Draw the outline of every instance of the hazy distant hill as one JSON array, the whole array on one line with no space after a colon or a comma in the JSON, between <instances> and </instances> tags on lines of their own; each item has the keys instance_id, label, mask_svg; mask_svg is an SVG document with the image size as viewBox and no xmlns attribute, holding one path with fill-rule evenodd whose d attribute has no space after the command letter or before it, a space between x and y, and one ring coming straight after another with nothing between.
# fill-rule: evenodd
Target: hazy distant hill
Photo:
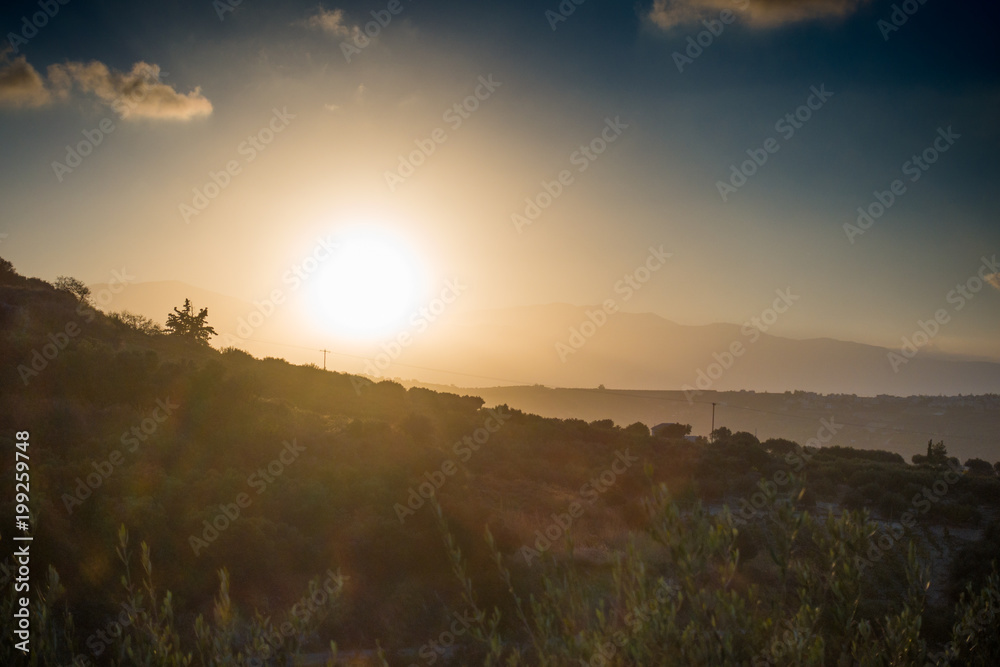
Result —
<instances>
[{"instance_id":1,"label":"hazy distant hill","mask_svg":"<svg viewBox=\"0 0 1000 667\"><path fill-rule=\"evenodd\" d=\"M1000 393L1000 363L964 360L921 352L894 372L887 356L890 350L870 345L830 339L795 340L746 330L735 324L681 325L652 314L616 313L602 327L584 326L589 308L560 304L448 313L425 330L403 328L413 339L378 377L411 379L470 387L494 386L502 379L513 383L573 387L611 387L627 389L683 389L686 385L720 391L747 390L778 392L789 390L868 395L946 395ZM238 333L239 323L255 310L248 302L174 281L133 284L116 297L108 309L128 308L160 321L188 295L197 307L209 306L211 322L220 333ZM316 343L317 335L304 333L287 321L288 313L280 311L251 332L251 339L293 344ZM251 353L284 356L297 363L320 362L318 354L246 343ZM349 372L365 372L365 359L333 356L330 367ZM381 348L375 343L366 350L339 346L332 341L324 344L336 351L374 358ZM742 345L743 353L729 361L729 351L736 342ZM233 343L216 338L216 346ZM572 330L583 331L571 341Z\"/></svg>"},{"instance_id":2,"label":"hazy distant hill","mask_svg":"<svg viewBox=\"0 0 1000 667\"><path fill-rule=\"evenodd\" d=\"M964 361L921 353L894 372L887 358L889 349L830 339L797 340L756 333L750 336L736 324L716 324L704 326L680 325L651 314L616 313L578 349L569 354L571 329L581 330L588 309L563 304L485 311L461 315L440 329L432 329L400 360L406 363L457 370L466 373L564 387L611 387L633 389L680 389L687 385L698 387L699 371L704 373L701 386L714 390L809 391L824 393L891 394L895 395L981 393L1000 392L1000 363ZM715 354L728 364L727 351L737 342L743 345L744 354L733 359L729 369L723 369ZM482 386L472 378L450 379L451 383ZM562 361L556 343L566 343Z\"/></svg>"}]
</instances>

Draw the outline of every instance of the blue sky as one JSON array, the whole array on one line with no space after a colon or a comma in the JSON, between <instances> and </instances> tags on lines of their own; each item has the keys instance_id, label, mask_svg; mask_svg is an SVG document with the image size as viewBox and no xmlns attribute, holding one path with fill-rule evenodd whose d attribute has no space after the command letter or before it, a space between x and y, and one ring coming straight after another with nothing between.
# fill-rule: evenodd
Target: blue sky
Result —
<instances>
[{"instance_id":1,"label":"blue sky","mask_svg":"<svg viewBox=\"0 0 1000 667\"><path fill-rule=\"evenodd\" d=\"M996 217L1000 46L994 38L997 7L913 0L906 22L886 33L895 3L876 0L612 2L587 0L552 28L559 2L436 3L402 0L381 33L347 60L343 48L390 2L280 3L244 0L230 12L206 1L157 4L69 1L26 41L7 45L0 68L0 234L0 253L25 274L51 279L63 273L99 283L123 265L143 280L179 280L246 299L260 295L322 235L368 225L398 236L426 268L429 294L449 275L471 285L462 307L485 308L551 302L595 304L655 246L666 244L674 262L630 304L629 310L653 312L681 323L742 322L767 306L775 289L793 287L803 299L774 332L795 337L826 336L896 346L980 269L982 257L1000 253L1000 229ZM940 351L999 358L1000 291L985 286L933 341ZM404 183L390 189L385 175L439 127L447 136ZM907 189L870 228L850 239L844 228L899 178ZM514 217L565 169L574 180L532 224L518 227ZM203 212L186 218L181 207L233 160L240 171ZM724 202L718 186L771 137L780 147ZM901 169L948 127L959 136L914 183ZM628 128L582 171L571 158L615 117ZM774 126L821 86L834 93L787 139ZM106 119L115 128L69 173L52 167ZM444 120L446 111L475 93L481 76L501 83L456 129ZM38 2L12 2L0 12L2 34L22 34L23 19L40 11ZM251 161L242 142L266 128L277 111L291 119ZM700 34L705 47L678 72L677 59ZM143 94L126 118L114 104L137 90Z\"/></svg>"}]
</instances>

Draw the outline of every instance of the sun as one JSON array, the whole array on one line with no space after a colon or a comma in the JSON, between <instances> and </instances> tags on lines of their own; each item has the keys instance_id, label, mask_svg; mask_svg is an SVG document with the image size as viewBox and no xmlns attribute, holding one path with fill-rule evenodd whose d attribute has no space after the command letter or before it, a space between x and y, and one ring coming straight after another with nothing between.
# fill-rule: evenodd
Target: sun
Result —
<instances>
[{"instance_id":1,"label":"sun","mask_svg":"<svg viewBox=\"0 0 1000 667\"><path fill-rule=\"evenodd\" d=\"M326 331L344 338L372 340L395 335L404 327L409 316L418 308L423 286L423 272L416 255L405 242L385 231L373 228L359 228L336 237L336 251L318 272L316 280L310 282L310 303L312 312Z\"/></svg>"}]
</instances>

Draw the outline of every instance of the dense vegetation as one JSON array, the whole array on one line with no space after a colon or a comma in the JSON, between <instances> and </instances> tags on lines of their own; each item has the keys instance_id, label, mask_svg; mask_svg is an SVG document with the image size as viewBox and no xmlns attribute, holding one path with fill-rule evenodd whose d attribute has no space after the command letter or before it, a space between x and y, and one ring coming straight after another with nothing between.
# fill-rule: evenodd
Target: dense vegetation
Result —
<instances>
[{"instance_id":1,"label":"dense vegetation","mask_svg":"<svg viewBox=\"0 0 1000 667\"><path fill-rule=\"evenodd\" d=\"M16 431L30 430L33 525L33 664L227 664L281 664L292 654L329 654L329 641L374 664L689 665L726 664L995 664L1000 654L1000 582L991 563L1000 545L1000 479L981 465L957 472L943 445L910 465L894 454L829 447L810 449L784 439L761 443L751 434L719 431L712 442L687 442L681 431L654 438L646 426L542 418L502 406L487 408L480 399L368 380L204 346L204 336L165 335L142 317L102 314L79 292L20 277L5 263L0 266L0 445L11 452ZM1 573L6 617L14 607L8 558ZM5 636L0 663L20 659ZM0 516L13 516L13 500L3 495ZM13 457L3 457L3 479L12 479Z\"/></svg>"}]
</instances>

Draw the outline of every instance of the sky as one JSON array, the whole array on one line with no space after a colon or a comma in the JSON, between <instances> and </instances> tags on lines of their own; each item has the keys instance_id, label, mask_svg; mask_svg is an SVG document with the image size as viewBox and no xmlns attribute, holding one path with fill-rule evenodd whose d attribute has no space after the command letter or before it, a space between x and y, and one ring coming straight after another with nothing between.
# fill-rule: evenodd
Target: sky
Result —
<instances>
[{"instance_id":1,"label":"sky","mask_svg":"<svg viewBox=\"0 0 1000 667\"><path fill-rule=\"evenodd\" d=\"M600 304L656 250L671 255L623 308L689 324L746 321L771 305L776 290L791 290L801 300L770 332L795 338L828 337L896 347L941 309L950 317L932 344L943 352L1000 360L996 332L1000 322L1000 227L997 223L1000 85L997 5L910 0L718 0L467 2L411 0L360 2L42 2L6 2L0 13L0 253L23 274L51 280L62 274L101 284L123 267L138 281L176 280L250 301L292 286L287 274L309 264L324 240L356 258L312 278L305 307L322 308L362 295L372 326L436 297L450 280L465 286L459 308L482 309L553 303ZM336 317L316 320L314 327L344 326Z\"/></svg>"}]
</instances>

